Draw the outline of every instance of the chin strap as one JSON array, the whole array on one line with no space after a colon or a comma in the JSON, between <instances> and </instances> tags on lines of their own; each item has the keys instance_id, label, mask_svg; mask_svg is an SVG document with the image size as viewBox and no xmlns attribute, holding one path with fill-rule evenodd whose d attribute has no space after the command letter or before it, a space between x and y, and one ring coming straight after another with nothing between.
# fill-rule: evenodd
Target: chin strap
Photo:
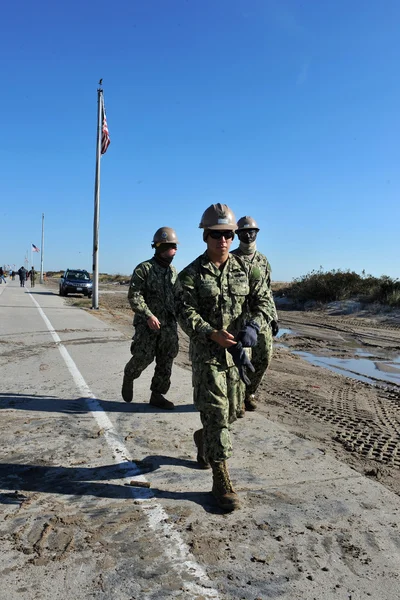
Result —
<instances>
[{"instance_id":1,"label":"chin strap","mask_svg":"<svg viewBox=\"0 0 400 600\"><path fill-rule=\"evenodd\" d=\"M245 242L240 241L239 248L241 252L245 255L251 255L255 253L256 249L256 243L255 241L248 244L244 243Z\"/></svg>"}]
</instances>

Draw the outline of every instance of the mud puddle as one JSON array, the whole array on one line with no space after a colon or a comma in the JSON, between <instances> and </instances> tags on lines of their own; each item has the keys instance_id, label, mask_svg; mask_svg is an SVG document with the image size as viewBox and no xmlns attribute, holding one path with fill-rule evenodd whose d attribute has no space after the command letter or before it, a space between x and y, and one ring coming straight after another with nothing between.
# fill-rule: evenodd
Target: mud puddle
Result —
<instances>
[{"instance_id":1,"label":"mud puddle","mask_svg":"<svg viewBox=\"0 0 400 600\"><path fill-rule=\"evenodd\" d=\"M332 356L323 356L313 352L291 349L289 345L285 344L285 340L279 339L285 335L302 335L290 329L281 328L277 336L279 340L279 346L289 348L293 354L299 356L311 364L318 366L322 366L332 371L363 382L371 384L378 382L400 386L400 355L389 353L381 352L373 354L362 348L354 348L354 357L348 358L340 358Z\"/></svg>"},{"instance_id":2,"label":"mud puddle","mask_svg":"<svg viewBox=\"0 0 400 600\"><path fill-rule=\"evenodd\" d=\"M395 363L390 361L376 361L365 358L354 358L344 359L333 357L324 357L315 355L312 353L301 351L293 351L293 353L308 361L309 363L327 368L335 372L364 382L374 384L376 381L394 384L400 386L400 365L396 368Z\"/></svg>"},{"instance_id":3,"label":"mud puddle","mask_svg":"<svg viewBox=\"0 0 400 600\"><path fill-rule=\"evenodd\" d=\"M287 334L288 335L296 335L296 334L293 330L286 328L281 328L278 333L276 337L276 339L278 339Z\"/></svg>"}]
</instances>

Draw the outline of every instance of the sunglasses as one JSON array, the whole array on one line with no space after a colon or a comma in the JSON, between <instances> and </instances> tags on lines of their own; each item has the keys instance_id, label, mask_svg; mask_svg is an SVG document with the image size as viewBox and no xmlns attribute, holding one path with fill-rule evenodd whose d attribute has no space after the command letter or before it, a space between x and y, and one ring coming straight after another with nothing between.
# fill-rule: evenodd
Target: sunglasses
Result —
<instances>
[{"instance_id":1,"label":"sunglasses","mask_svg":"<svg viewBox=\"0 0 400 600\"><path fill-rule=\"evenodd\" d=\"M224 231L214 230L210 230L208 235L213 239L217 240L222 238L223 236L226 240L230 239L234 239L234 232L230 230Z\"/></svg>"}]
</instances>

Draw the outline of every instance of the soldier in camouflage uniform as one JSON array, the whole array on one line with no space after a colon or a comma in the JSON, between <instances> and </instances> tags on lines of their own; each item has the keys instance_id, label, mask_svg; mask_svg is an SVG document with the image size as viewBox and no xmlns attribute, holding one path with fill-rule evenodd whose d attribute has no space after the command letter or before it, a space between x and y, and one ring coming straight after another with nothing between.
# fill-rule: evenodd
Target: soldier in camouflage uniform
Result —
<instances>
[{"instance_id":1,"label":"soldier in camouflage uniform","mask_svg":"<svg viewBox=\"0 0 400 600\"><path fill-rule=\"evenodd\" d=\"M162 227L155 232L152 245L155 250L155 255L149 260L142 262L134 269L129 286L128 297L131 307L135 314L133 323L135 330L131 347L132 357L125 366L122 390L122 398L127 402L131 402L133 398L133 381L139 377L143 370L155 360L156 364L151 384L151 390L150 405L160 408L173 410L174 404L163 396L169 391L173 360L178 353L178 339L173 290L177 275L176 269L171 264L177 250L178 239L174 230L168 227Z\"/></svg>"},{"instance_id":2,"label":"soldier in camouflage uniform","mask_svg":"<svg viewBox=\"0 0 400 600\"><path fill-rule=\"evenodd\" d=\"M36 276L34 267L32 265L32 268L30 272L30 275L31 287L35 287L35 276Z\"/></svg>"},{"instance_id":3,"label":"soldier in camouflage uniform","mask_svg":"<svg viewBox=\"0 0 400 600\"><path fill-rule=\"evenodd\" d=\"M245 412L244 407L250 411L256 410L256 392L271 361L272 357L273 336L276 336L279 331L278 318L273 298L271 287L271 267L269 262L266 257L256 249L256 240L259 229L255 220L251 216L246 216L239 219L237 233L240 243L238 248L232 251L232 254L239 256L249 264L258 267L261 273L265 278L268 291L274 308L274 312L272 321L260 330L258 337L257 344L252 350L252 363L255 369L254 373L249 373L250 385L246 387L245 402L239 416L244 416Z\"/></svg>"},{"instance_id":4,"label":"soldier in camouflage uniform","mask_svg":"<svg viewBox=\"0 0 400 600\"><path fill-rule=\"evenodd\" d=\"M207 245L207 250L179 274L175 292L178 322L190 338L190 353L195 406L199 410L203 428L194 433L194 439L198 450L197 461L202 468L213 467L213 493L220 507L229 512L239 507L239 500L232 486L227 468L226 461L232 453L230 426L236 420L238 407L243 402L246 377L246 367L252 368L244 348L256 342L258 329L265 328L272 318L272 309L265 282L257 267L252 268L239 257L231 255L229 251L237 225L233 212L225 204L213 204L204 212L200 225L204 230L203 238Z\"/></svg>"}]
</instances>

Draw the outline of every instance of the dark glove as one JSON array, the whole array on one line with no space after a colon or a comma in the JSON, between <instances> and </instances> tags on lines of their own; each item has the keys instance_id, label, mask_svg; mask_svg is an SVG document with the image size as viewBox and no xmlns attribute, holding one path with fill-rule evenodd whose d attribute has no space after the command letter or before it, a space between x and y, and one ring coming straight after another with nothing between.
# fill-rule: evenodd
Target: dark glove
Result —
<instances>
[{"instance_id":1,"label":"dark glove","mask_svg":"<svg viewBox=\"0 0 400 600\"><path fill-rule=\"evenodd\" d=\"M243 347L253 347L257 345L257 335L260 330L259 325L253 321L247 321L242 329L241 329L236 337L236 340L241 343Z\"/></svg>"},{"instance_id":2,"label":"dark glove","mask_svg":"<svg viewBox=\"0 0 400 600\"><path fill-rule=\"evenodd\" d=\"M239 342L234 346L230 347L228 350L231 354L234 362L239 372L240 377L245 384L248 385L251 383L247 375L246 369L249 368L254 373L255 369L248 357L245 351L241 342Z\"/></svg>"},{"instance_id":3,"label":"dark glove","mask_svg":"<svg viewBox=\"0 0 400 600\"><path fill-rule=\"evenodd\" d=\"M273 338L274 336L275 338L279 331L279 325L277 321L273 320L272 319L271 324L270 322Z\"/></svg>"}]
</instances>

